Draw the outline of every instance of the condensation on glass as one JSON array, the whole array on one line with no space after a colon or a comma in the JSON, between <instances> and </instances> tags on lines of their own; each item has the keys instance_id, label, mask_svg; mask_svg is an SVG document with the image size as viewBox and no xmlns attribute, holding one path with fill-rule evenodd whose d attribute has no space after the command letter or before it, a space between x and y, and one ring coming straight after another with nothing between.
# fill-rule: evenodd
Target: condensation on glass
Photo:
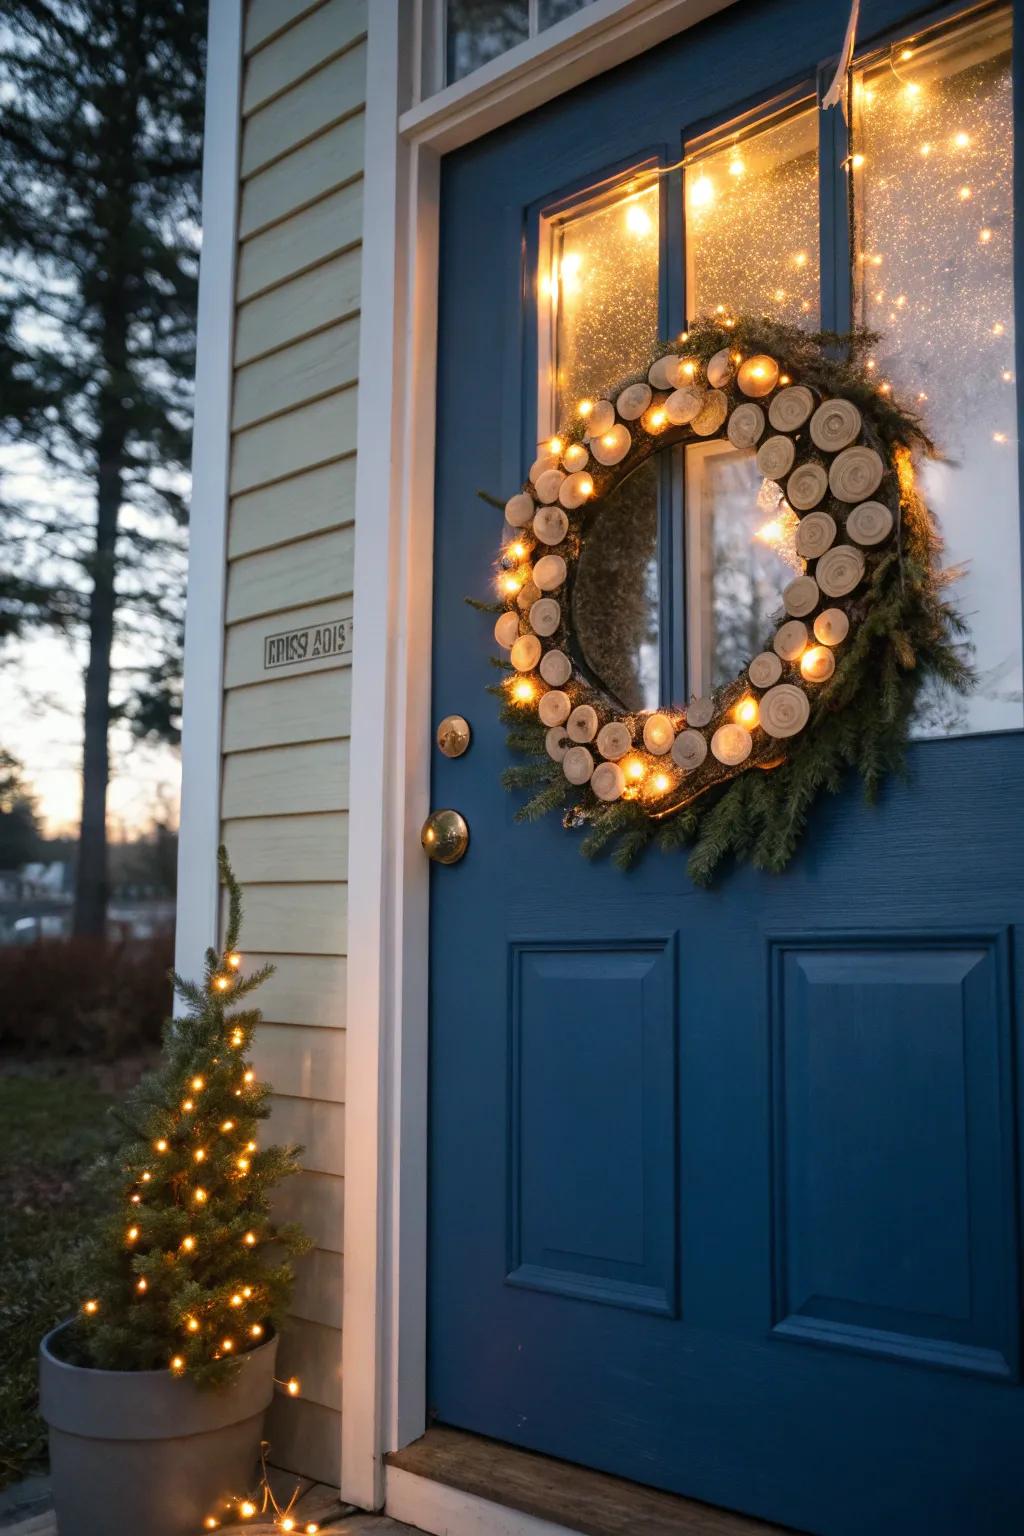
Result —
<instances>
[{"instance_id":1,"label":"condensation on glass","mask_svg":"<svg viewBox=\"0 0 1024 1536\"><path fill-rule=\"evenodd\" d=\"M853 87L853 150L856 317L882 335L874 359L879 383L919 410L948 462L921 465L923 489L945 538L945 561L964 570L951 592L970 624L978 686L966 699L935 687L926 692L916 733L935 736L1020 727L1024 721L1022 700L1021 593L1013 275L1011 14L1006 9L896 47L857 73Z\"/></svg>"},{"instance_id":2,"label":"condensation on glass","mask_svg":"<svg viewBox=\"0 0 1024 1536\"><path fill-rule=\"evenodd\" d=\"M725 440L694 445L686 449L687 559L687 653L689 690L698 695L733 679L763 647L780 608L780 591L804 567L795 550L796 517L783 501L781 487L758 474L753 451L737 451Z\"/></svg>"},{"instance_id":3,"label":"condensation on glass","mask_svg":"<svg viewBox=\"0 0 1024 1536\"><path fill-rule=\"evenodd\" d=\"M445 33L446 80L449 84L460 79L529 37L534 36L590 4L593 0L445 0Z\"/></svg>"},{"instance_id":4,"label":"condensation on glass","mask_svg":"<svg viewBox=\"0 0 1024 1536\"><path fill-rule=\"evenodd\" d=\"M686 303L689 316L728 311L765 314L814 329L819 320L819 211L817 109L811 104L721 135L705 145L688 145L685 187Z\"/></svg>"},{"instance_id":5,"label":"condensation on glass","mask_svg":"<svg viewBox=\"0 0 1024 1536\"><path fill-rule=\"evenodd\" d=\"M659 335L659 186L639 176L542 222L538 274L538 444L572 418L580 400L597 395L646 360ZM573 597L574 628L582 662L626 709L655 707L659 700L658 651L659 624L658 513L660 466L654 465L631 476L613 495L596 504L591 514L593 531L578 566Z\"/></svg>"}]
</instances>

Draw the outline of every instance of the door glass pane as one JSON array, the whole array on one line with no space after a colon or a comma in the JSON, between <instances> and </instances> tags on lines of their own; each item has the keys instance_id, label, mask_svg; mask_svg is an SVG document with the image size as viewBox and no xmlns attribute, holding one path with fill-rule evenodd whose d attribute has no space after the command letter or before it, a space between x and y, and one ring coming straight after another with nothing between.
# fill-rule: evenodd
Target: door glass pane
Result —
<instances>
[{"instance_id":1,"label":"door glass pane","mask_svg":"<svg viewBox=\"0 0 1024 1536\"><path fill-rule=\"evenodd\" d=\"M685 202L687 273L687 315L696 316L724 309L765 314L814 329L819 319L819 234L817 110L811 105L737 132L724 134L698 153L685 172Z\"/></svg>"},{"instance_id":2,"label":"door glass pane","mask_svg":"<svg viewBox=\"0 0 1024 1536\"><path fill-rule=\"evenodd\" d=\"M687 649L689 691L697 696L733 679L763 647L780 607L780 591L804 566L795 551L796 515L783 503L781 487L758 474L753 451L737 451L726 440L692 445L686 449Z\"/></svg>"},{"instance_id":3,"label":"door glass pane","mask_svg":"<svg viewBox=\"0 0 1024 1536\"><path fill-rule=\"evenodd\" d=\"M573 14L590 4L593 0L538 0L538 21L539 29L543 30L568 16Z\"/></svg>"},{"instance_id":4,"label":"door glass pane","mask_svg":"<svg viewBox=\"0 0 1024 1536\"><path fill-rule=\"evenodd\" d=\"M446 19L446 78L449 83L456 81L503 53L529 36L529 0L447 0Z\"/></svg>"},{"instance_id":5,"label":"door glass pane","mask_svg":"<svg viewBox=\"0 0 1024 1536\"><path fill-rule=\"evenodd\" d=\"M583 200L574 208L542 222L538 282L538 445L574 416L579 402L609 388L646 358L659 334L659 186L637 179L604 196ZM654 708L659 700L659 612L658 521L660 465L652 464L637 472L592 512L594 531L578 569L573 601L574 623L582 662L625 708Z\"/></svg>"},{"instance_id":6,"label":"door glass pane","mask_svg":"<svg viewBox=\"0 0 1024 1536\"><path fill-rule=\"evenodd\" d=\"M965 568L952 592L970 623L980 686L966 699L932 690L920 714L920 734L939 736L1022 726L1021 606L1014 330L1012 180L1013 137L1010 12L1002 11L905 46L857 74L854 86L855 291L857 320L882 334L874 359L880 382L917 407L948 462L922 465L923 490L941 525L947 563Z\"/></svg>"}]
</instances>

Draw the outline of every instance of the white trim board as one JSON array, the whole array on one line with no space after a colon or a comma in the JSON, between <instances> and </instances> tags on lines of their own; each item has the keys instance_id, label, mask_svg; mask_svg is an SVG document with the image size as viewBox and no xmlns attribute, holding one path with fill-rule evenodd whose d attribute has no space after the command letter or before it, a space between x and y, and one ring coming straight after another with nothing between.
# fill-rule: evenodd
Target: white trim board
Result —
<instances>
[{"instance_id":1,"label":"white trim board","mask_svg":"<svg viewBox=\"0 0 1024 1536\"><path fill-rule=\"evenodd\" d=\"M200 260L187 601L185 631L181 809L179 833L176 968L187 976L201 973L205 948L216 941L219 923L219 899L216 852L220 834L221 737L233 337L238 205L243 23L243 0L219 0L209 8L207 79L217 87L206 91L202 183L203 236Z\"/></svg>"},{"instance_id":2,"label":"white trim board","mask_svg":"<svg viewBox=\"0 0 1024 1536\"><path fill-rule=\"evenodd\" d=\"M580 1536L569 1528L431 1480L397 1467L387 1467L386 1472L386 1514L435 1536Z\"/></svg>"},{"instance_id":3,"label":"white trim board","mask_svg":"<svg viewBox=\"0 0 1024 1536\"><path fill-rule=\"evenodd\" d=\"M344 1310L342 1385L342 1498L365 1509L381 1508L385 1500L384 1455L420 1437L426 1426L427 1101L428 869L417 835L429 808L431 633L440 153L469 141L715 12L735 0L602 0L402 116L412 93L420 28L408 26L407 0L373 0L368 23L366 165L355 537L354 628L350 839ZM553 1536L560 1528L540 1524L509 1526L510 1512L480 1499L477 1525L429 1526L425 1507L406 1519L454 1535ZM398 1472L387 1471L388 1498L400 1498Z\"/></svg>"}]
</instances>

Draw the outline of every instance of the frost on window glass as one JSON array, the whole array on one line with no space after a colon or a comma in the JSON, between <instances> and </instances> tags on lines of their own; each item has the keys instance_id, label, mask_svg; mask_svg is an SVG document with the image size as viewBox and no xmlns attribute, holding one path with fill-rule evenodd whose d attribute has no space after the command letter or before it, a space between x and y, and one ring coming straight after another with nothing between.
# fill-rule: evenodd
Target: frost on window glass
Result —
<instances>
[{"instance_id":1,"label":"frost on window glass","mask_svg":"<svg viewBox=\"0 0 1024 1536\"><path fill-rule=\"evenodd\" d=\"M1008 9L892 49L883 60L858 72L853 87L853 150L856 318L882 335L873 360L880 385L918 408L947 461L922 466L923 488L945 540L945 561L963 571L951 592L969 622L979 686L967 699L931 687L919 712L918 734L949 735L1022 726L1021 610L1013 275L1011 22Z\"/></svg>"},{"instance_id":2,"label":"frost on window glass","mask_svg":"<svg viewBox=\"0 0 1024 1536\"><path fill-rule=\"evenodd\" d=\"M685 225L687 268L687 314L693 316L724 310L753 312L815 328L819 319L819 213L817 111L811 106L736 133L730 133L695 154L685 173Z\"/></svg>"}]
</instances>

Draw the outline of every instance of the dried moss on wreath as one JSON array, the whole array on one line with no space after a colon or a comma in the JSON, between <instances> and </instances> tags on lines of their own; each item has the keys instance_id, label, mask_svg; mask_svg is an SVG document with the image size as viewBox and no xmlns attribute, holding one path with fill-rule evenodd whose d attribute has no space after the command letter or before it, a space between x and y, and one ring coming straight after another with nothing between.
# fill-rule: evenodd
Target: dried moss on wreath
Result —
<instances>
[{"instance_id":1,"label":"dried moss on wreath","mask_svg":"<svg viewBox=\"0 0 1024 1536\"><path fill-rule=\"evenodd\" d=\"M540 452L525 487L503 505L510 531L499 560L500 605L495 633L509 676L497 687L510 746L530 759L505 771L505 787L535 790L517 814L522 821L561 811L566 826L585 828L581 849L588 857L612 847L614 863L627 868L652 842L669 851L690 845L689 874L705 885L729 856L778 872L792 859L816 797L839 789L847 770L855 769L872 797L887 774L901 771L915 699L927 675L964 692L972 682L962 643L966 627L944 593L952 574L939 569L940 540L915 482L914 457L937 455L919 419L875 385L864 355L877 338L866 332L810 334L760 318L697 320L677 343L658 347L646 367L593 401L581 401L573 421ZM794 540L805 569L780 594L780 618L761 651L736 678L706 697L654 711L630 712L606 692L573 643L570 621L575 570L598 503L658 451L724 435L738 448L756 449L758 470L781 488L782 508L799 518Z\"/></svg>"}]
</instances>

